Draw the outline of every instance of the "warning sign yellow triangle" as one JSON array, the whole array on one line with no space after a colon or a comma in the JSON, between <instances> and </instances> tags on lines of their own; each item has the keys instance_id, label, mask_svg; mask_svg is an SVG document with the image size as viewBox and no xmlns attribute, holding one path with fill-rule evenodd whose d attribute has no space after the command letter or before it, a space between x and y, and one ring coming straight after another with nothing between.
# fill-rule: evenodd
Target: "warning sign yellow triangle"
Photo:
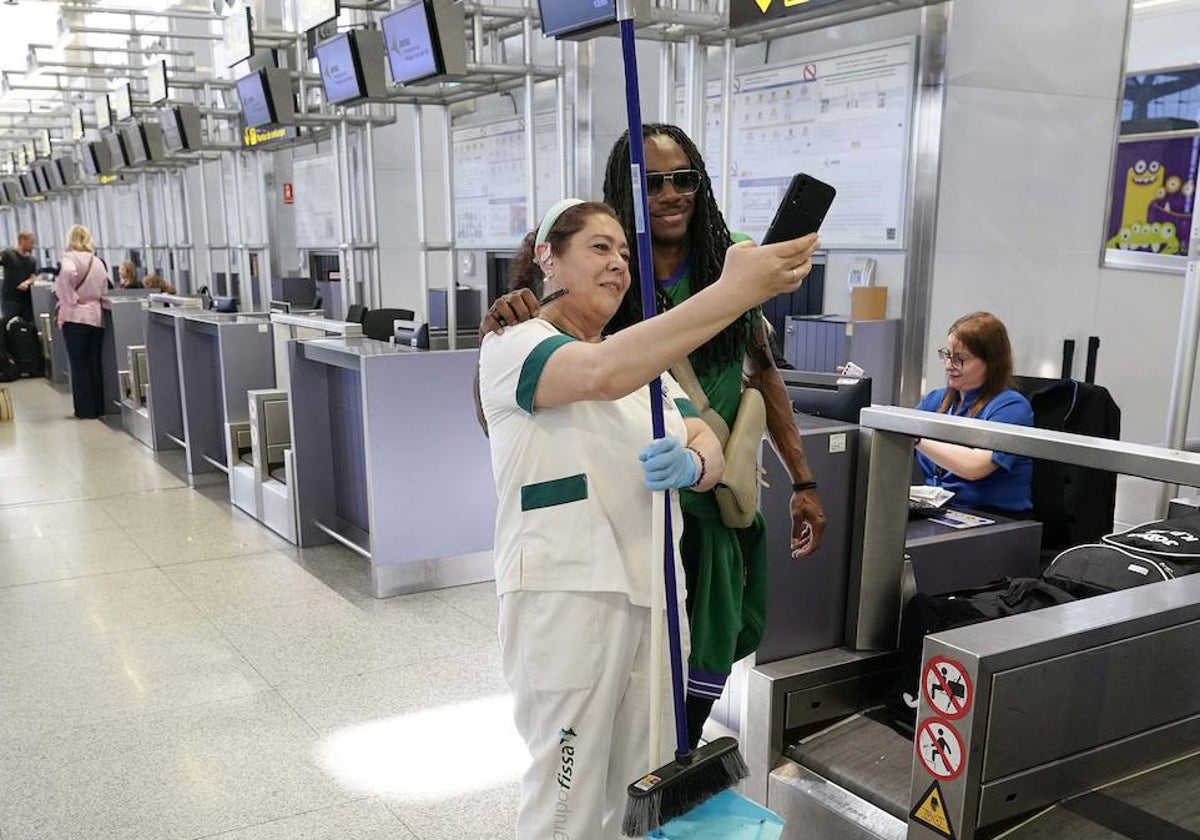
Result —
<instances>
[{"instance_id":1,"label":"warning sign yellow triangle","mask_svg":"<svg viewBox=\"0 0 1200 840\"><path fill-rule=\"evenodd\" d=\"M909 815L912 820L950 840L954 840L954 834L948 814L945 809L943 797L938 782L934 781Z\"/></svg>"},{"instance_id":2,"label":"warning sign yellow triangle","mask_svg":"<svg viewBox=\"0 0 1200 840\"><path fill-rule=\"evenodd\" d=\"M773 0L755 0L761 11L765 14L769 9L772 4Z\"/></svg>"}]
</instances>

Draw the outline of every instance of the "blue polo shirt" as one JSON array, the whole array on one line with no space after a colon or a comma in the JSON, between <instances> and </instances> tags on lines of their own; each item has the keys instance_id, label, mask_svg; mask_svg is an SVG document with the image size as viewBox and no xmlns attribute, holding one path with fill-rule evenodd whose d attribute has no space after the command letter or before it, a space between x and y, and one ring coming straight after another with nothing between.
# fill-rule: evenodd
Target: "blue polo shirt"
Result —
<instances>
[{"instance_id":1,"label":"blue polo shirt","mask_svg":"<svg viewBox=\"0 0 1200 840\"><path fill-rule=\"evenodd\" d=\"M944 487L956 494L950 503L970 507L981 507L1014 512L1029 511L1032 507L1031 489L1032 473L1031 458L994 451L992 458L997 467L989 476L977 481L963 479L939 467L919 451L916 455L927 485ZM1033 426L1033 411L1027 399L1015 390L1005 390L993 397L983 408L976 419L1027 426ZM922 410L937 412L947 389L941 388L928 393L916 408ZM950 412L958 416L966 416L980 394L977 389L964 393L964 399Z\"/></svg>"}]
</instances>

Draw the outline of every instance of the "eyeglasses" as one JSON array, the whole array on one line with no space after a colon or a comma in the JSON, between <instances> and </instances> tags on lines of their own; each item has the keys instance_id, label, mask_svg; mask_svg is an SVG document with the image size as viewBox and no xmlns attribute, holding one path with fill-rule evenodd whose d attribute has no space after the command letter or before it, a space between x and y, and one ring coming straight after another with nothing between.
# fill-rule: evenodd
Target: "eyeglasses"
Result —
<instances>
[{"instance_id":1,"label":"eyeglasses","mask_svg":"<svg viewBox=\"0 0 1200 840\"><path fill-rule=\"evenodd\" d=\"M696 169L682 169L663 173L657 172L647 173L646 179L648 195L655 196L662 192L667 181L671 182L677 194L683 196L695 194L698 190L702 180L702 174Z\"/></svg>"},{"instance_id":2,"label":"eyeglasses","mask_svg":"<svg viewBox=\"0 0 1200 840\"><path fill-rule=\"evenodd\" d=\"M977 357L974 356L965 356L961 354L952 354L948 348L940 348L937 352L939 359L944 363L949 361L953 369L961 371L966 363Z\"/></svg>"}]
</instances>

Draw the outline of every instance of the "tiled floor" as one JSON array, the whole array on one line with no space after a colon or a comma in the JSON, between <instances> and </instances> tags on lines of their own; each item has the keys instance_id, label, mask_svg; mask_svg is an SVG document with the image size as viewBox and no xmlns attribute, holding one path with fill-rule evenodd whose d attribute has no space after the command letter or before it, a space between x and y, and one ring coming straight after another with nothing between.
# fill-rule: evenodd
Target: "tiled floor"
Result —
<instances>
[{"instance_id":1,"label":"tiled floor","mask_svg":"<svg viewBox=\"0 0 1200 840\"><path fill-rule=\"evenodd\" d=\"M336 546L298 551L228 505L223 476L188 485L180 452L154 455L120 430L70 417L70 399L42 381L8 384L17 410L16 422L0 424L0 840L148 838L248 840L506 839L513 835L518 777L527 758L511 722L509 698L500 674L496 633L497 604L491 584L379 601L368 595L369 575L364 561Z\"/></svg>"}]
</instances>

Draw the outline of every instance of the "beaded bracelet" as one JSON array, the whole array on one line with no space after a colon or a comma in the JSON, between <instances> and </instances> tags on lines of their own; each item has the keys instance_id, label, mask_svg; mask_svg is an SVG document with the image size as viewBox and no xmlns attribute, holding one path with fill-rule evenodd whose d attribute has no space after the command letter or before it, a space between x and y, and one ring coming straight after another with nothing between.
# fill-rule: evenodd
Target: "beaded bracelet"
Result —
<instances>
[{"instance_id":1,"label":"beaded bracelet","mask_svg":"<svg viewBox=\"0 0 1200 840\"><path fill-rule=\"evenodd\" d=\"M689 487L695 488L703 482L707 472L707 463L706 459L701 452L691 447L686 447L687 450L695 455L699 462L699 470L697 478Z\"/></svg>"}]
</instances>

